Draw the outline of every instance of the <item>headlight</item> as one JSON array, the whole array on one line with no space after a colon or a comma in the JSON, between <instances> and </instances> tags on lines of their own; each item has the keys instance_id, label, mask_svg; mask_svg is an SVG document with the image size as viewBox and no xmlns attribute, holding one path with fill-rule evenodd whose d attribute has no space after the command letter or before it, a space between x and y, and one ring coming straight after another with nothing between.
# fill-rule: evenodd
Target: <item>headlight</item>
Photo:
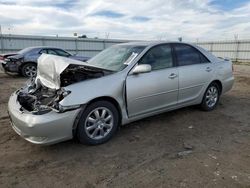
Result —
<instances>
[{"instance_id":1,"label":"headlight","mask_svg":"<svg viewBox=\"0 0 250 188\"><path fill-rule=\"evenodd\" d=\"M63 112L76 109L80 107L82 105L79 104L77 105L63 106L59 104L58 109L59 107L59 112Z\"/></svg>"},{"instance_id":2,"label":"headlight","mask_svg":"<svg viewBox=\"0 0 250 188\"><path fill-rule=\"evenodd\" d=\"M62 106L60 103L61 99L62 100L71 93L71 91L65 90L63 89L59 95L58 94L58 99L55 104L54 107L57 111L58 109L58 112L63 112L76 109L80 107L80 104L78 105Z\"/></svg>"},{"instance_id":3,"label":"headlight","mask_svg":"<svg viewBox=\"0 0 250 188\"><path fill-rule=\"evenodd\" d=\"M72 92L68 90L63 90L62 95L64 98Z\"/></svg>"}]
</instances>

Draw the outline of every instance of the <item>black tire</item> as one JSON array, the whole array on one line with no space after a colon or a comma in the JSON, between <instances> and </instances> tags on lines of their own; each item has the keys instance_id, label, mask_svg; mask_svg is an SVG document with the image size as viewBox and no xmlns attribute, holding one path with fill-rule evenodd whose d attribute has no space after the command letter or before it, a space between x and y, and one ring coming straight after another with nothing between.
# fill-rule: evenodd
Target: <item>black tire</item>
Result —
<instances>
[{"instance_id":1,"label":"black tire","mask_svg":"<svg viewBox=\"0 0 250 188\"><path fill-rule=\"evenodd\" d=\"M221 94L220 88L217 83L214 82L210 84L206 90L203 97L202 104L201 102L200 106L203 111L210 111L215 109L218 104L220 97L220 92ZM209 91L211 92L212 89L215 89L217 93L213 98L215 98L217 94L217 97L216 102L213 103L212 101L209 106L208 98L209 92Z\"/></svg>"},{"instance_id":2,"label":"black tire","mask_svg":"<svg viewBox=\"0 0 250 188\"><path fill-rule=\"evenodd\" d=\"M117 130L118 128L119 120L119 116L117 108L111 103L107 101L97 101L87 106L86 108L81 115L81 116L78 123L77 128L76 136L80 143L90 145L95 145L102 144L106 142L111 139ZM98 127L102 125L102 123L98 125L99 121L103 121L99 119L97 122L96 114L95 113L97 109L100 116L101 114L102 116L102 110L106 110L107 115L112 115L112 122L110 119L110 123L109 127L111 124L113 121L112 128L108 129L103 125L103 127ZM99 129L96 134L98 134L99 134L99 138L98 139L98 135L96 135L96 138L94 138L94 131L96 131L96 129ZM104 130L102 132L103 134L106 129L105 135L106 133L105 137L101 138L102 134L100 128ZM92 129L91 128L92 133L86 129L91 127L96 127ZM95 120L95 122L89 122L88 119L90 118ZM107 120L107 118L109 116L105 116ZM103 124L108 125L109 124L105 124L106 122ZM105 118L103 118L104 122ZM92 123L94 124L89 124Z\"/></svg>"},{"instance_id":3,"label":"black tire","mask_svg":"<svg viewBox=\"0 0 250 188\"><path fill-rule=\"evenodd\" d=\"M25 77L31 77L36 76L37 68L36 64L34 63L27 63L21 67L21 74Z\"/></svg>"}]
</instances>

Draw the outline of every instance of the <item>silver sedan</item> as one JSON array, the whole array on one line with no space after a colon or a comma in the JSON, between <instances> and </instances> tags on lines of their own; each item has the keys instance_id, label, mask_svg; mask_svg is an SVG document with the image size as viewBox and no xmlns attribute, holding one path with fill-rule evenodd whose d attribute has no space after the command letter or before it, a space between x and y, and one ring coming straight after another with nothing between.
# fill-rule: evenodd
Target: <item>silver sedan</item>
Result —
<instances>
[{"instance_id":1,"label":"silver sedan","mask_svg":"<svg viewBox=\"0 0 250 188\"><path fill-rule=\"evenodd\" d=\"M81 143L94 145L106 142L115 134L119 126L153 115L191 105L200 105L202 110L210 111L216 108L221 95L230 90L234 81L231 61L218 58L201 48L192 44L172 42L138 42L134 43L126 43L113 46L103 51L85 63L51 55L43 55L39 58L37 76L23 87L12 94L9 100L8 109L13 129L26 140L36 144L51 144L70 139L76 137Z\"/></svg>"}]
</instances>

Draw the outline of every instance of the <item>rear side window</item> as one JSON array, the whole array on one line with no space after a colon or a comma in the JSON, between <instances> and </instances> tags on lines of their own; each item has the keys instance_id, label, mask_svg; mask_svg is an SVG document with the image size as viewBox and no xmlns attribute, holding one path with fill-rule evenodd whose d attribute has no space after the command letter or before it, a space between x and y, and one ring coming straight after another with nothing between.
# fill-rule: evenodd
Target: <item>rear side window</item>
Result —
<instances>
[{"instance_id":1,"label":"rear side window","mask_svg":"<svg viewBox=\"0 0 250 188\"><path fill-rule=\"evenodd\" d=\"M53 50L51 49L46 50L48 51L48 54L57 55L57 53Z\"/></svg>"},{"instance_id":2,"label":"rear side window","mask_svg":"<svg viewBox=\"0 0 250 188\"><path fill-rule=\"evenodd\" d=\"M45 49L43 49L38 53L43 54L47 54L47 50Z\"/></svg>"},{"instance_id":3,"label":"rear side window","mask_svg":"<svg viewBox=\"0 0 250 188\"><path fill-rule=\"evenodd\" d=\"M62 50L58 49L54 49L55 52L60 56L69 57L70 55L70 54Z\"/></svg>"},{"instance_id":4,"label":"rear side window","mask_svg":"<svg viewBox=\"0 0 250 188\"><path fill-rule=\"evenodd\" d=\"M167 45L162 45L156 46L152 48L140 59L139 64L147 64L151 65L152 69L152 70L156 70L173 67L173 64L172 53L170 45L166 44Z\"/></svg>"},{"instance_id":5,"label":"rear side window","mask_svg":"<svg viewBox=\"0 0 250 188\"><path fill-rule=\"evenodd\" d=\"M188 45L182 44L175 44L175 50L177 61L179 66L191 65L195 64L208 63L209 61L203 54L193 47Z\"/></svg>"}]
</instances>

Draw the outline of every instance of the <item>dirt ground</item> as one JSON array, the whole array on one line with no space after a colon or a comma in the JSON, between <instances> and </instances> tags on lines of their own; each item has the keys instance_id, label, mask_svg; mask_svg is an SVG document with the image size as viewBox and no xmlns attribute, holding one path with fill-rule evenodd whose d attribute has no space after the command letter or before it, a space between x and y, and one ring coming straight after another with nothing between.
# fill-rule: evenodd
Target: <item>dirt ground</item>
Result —
<instances>
[{"instance_id":1,"label":"dirt ground","mask_svg":"<svg viewBox=\"0 0 250 188\"><path fill-rule=\"evenodd\" d=\"M236 65L235 70L236 81L232 90L223 96L217 109L211 112L202 112L196 107L190 107L166 113L135 122L122 128L113 139L104 145L94 146L81 145L73 141L69 141L50 146L39 146L29 143L20 137L11 129L6 110L9 94L24 83L25 79L0 73L0 187L86 187L90 188L95 187L190 187L250 187L250 66Z\"/></svg>"}]
</instances>

